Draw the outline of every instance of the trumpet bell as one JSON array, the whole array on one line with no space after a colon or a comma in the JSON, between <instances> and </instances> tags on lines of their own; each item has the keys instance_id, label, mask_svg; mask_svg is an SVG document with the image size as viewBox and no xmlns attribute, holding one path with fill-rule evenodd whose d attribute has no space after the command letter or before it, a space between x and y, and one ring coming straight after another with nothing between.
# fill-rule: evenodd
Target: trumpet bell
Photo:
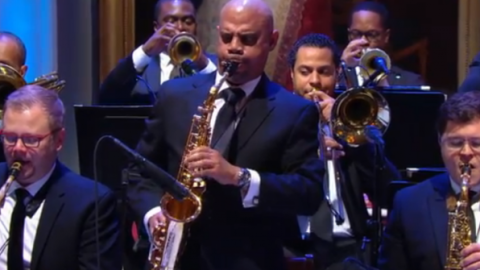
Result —
<instances>
[{"instance_id":1,"label":"trumpet bell","mask_svg":"<svg viewBox=\"0 0 480 270\"><path fill-rule=\"evenodd\" d=\"M176 65L181 65L184 61L188 60L193 62L197 60L200 56L202 49L200 43L194 35L187 33L181 33L174 36L171 40L168 46L168 53L170 57L173 64Z\"/></svg>"},{"instance_id":2,"label":"trumpet bell","mask_svg":"<svg viewBox=\"0 0 480 270\"><path fill-rule=\"evenodd\" d=\"M350 145L357 146L368 142L365 132L365 126L374 126L379 129L382 134L386 132L390 123L390 109L388 103L382 95L376 90L368 88L359 88L345 91L337 97L332 109L331 122L332 132L333 136L348 143Z\"/></svg>"},{"instance_id":3,"label":"trumpet bell","mask_svg":"<svg viewBox=\"0 0 480 270\"><path fill-rule=\"evenodd\" d=\"M385 65L386 71L380 70L383 73L388 72L391 68L391 60L387 53L380 49L376 48L368 48L363 50L363 52L359 60L359 64L361 68L360 74L362 77L367 78L374 73L380 69L379 64L378 66L378 61L382 61Z\"/></svg>"}]
</instances>

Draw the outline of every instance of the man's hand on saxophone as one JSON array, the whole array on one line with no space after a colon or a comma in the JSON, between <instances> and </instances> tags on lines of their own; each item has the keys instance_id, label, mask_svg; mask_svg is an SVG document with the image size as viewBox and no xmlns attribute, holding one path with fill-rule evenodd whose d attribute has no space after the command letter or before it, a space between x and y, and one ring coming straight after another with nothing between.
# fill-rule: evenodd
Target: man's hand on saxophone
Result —
<instances>
[{"instance_id":1,"label":"man's hand on saxophone","mask_svg":"<svg viewBox=\"0 0 480 270\"><path fill-rule=\"evenodd\" d=\"M478 243L472 243L463 249L462 253L461 253L463 257L463 261L462 266L463 266L463 270L475 270L480 269L480 244Z\"/></svg>"},{"instance_id":2,"label":"man's hand on saxophone","mask_svg":"<svg viewBox=\"0 0 480 270\"><path fill-rule=\"evenodd\" d=\"M223 185L238 185L239 179L240 168L231 164L217 151L208 147L200 147L191 151L191 152L186 158L186 163L188 164L188 168L194 176L199 177L207 177L211 178L219 183Z\"/></svg>"},{"instance_id":3,"label":"man's hand on saxophone","mask_svg":"<svg viewBox=\"0 0 480 270\"><path fill-rule=\"evenodd\" d=\"M166 219L162 212L160 211L156 214L155 214L149 218L148 222L149 230L150 234L152 234L154 230L157 226L162 225L166 223Z\"/></svg>"}]
</instances>

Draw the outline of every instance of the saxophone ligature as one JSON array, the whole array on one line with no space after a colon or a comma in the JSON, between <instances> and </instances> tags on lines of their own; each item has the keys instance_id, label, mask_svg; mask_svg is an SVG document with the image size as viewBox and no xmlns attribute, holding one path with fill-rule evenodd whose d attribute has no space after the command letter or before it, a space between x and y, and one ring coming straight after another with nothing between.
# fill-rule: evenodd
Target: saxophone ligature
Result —
<instances>
[{"instance_id":1,"label":"saxophone ligature","mask_svg":"<svg viewBox=\"0 0 480 270\"><path fill-rule=\"evenodd\" d=\"M11 185L16 178L17 178L19 173L20 173L22 166L21 162L15 161L10 167L8 177L3 186L1 187L0 192L0 209L3 208L7 194L8 190L9 190Z\"/></svg>"},{"instance_id":2,"label":"saxophone ligature","mask_svg":"<svg viewBox=\"0 0 480 270\"><path fill-rule=\"evenodd\" d=\"M463 269L461 263L463 259L461 252L464 248L472 243L471 237L472 233L470 226L471 221L468 214L469 202L469 190L468 186L471 175L471 164L463 164L460 166L461 176L460 174L461 182L461 187L460 196L453 206L448 204L448 199L447 202L447 208L451 208L448 213L447 249L446 260L444 270L459 270Z\"/></svg>"},{"instance_id":3,"label":"saxophone ligature","mask_svg":"<svg viewBox=\"0 0 480 270\"><path fill-rule=\"evenodd\" d=\"M215 107L214 103L217 97L220 88L228 77L232 75L238 66L238 62L226 62L224 65L224 71L222 79L215 85L210 90L199 115L194 115L181 162L177 176L177 181L190 191L190 195L180 201L167 193L163 195L160 201L161 210L166 219L165 224L159 224L154 230L152 234L152 246L149 258L153 270L173 270L177 259L180 247L184 244L182 237L189 229L184 225L193 221L198 217L202 209L202 196L206 189L206 185L203 179L194 177L187 167L187 165L184 161L186 156L194 149L201 146L209 146L211 142L211 131L210 124L213 111Z\"/></svg>"}]
</instances>

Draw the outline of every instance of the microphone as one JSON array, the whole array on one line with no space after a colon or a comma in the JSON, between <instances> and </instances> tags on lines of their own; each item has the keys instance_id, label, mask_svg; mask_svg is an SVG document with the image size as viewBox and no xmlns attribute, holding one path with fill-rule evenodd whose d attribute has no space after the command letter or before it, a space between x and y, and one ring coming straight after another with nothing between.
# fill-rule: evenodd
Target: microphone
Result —
<instances>
[{"instance_id":1,"label":"microphone","mask_svg":"<svg viewBox=\"0 0 480 270\"><path fill-rule=\"evenodd\" d=\"M364 130L367 138L371 143L373 143L377 145L382 149L384 148L384 144L385 144L381 133L379 129L374 126L370 125L368 126L366 126Z\"/></svg>"},{"instance_id":2,"label":"microphone","mask_svg":"<svg viewBox=\"0 0 480 270\"><path fill-rule=\"evenodd\" d=\"M372 58L372 64L376 70L378 70L382 72L383 73L387 74L389 73L389 69L387 68L387 64L386 60L382 57L377 57L379 56Z\"/></svg>"},{"instance_id":3,"label":"microphone","mask_svg":"<svg viewBox=\"0 0 480 270\"><path fill-rule=\"evenodd\" d=\"M165 171L160 168L145 158L135 151L131 149L119 140L113 136L107 135L108 138L112 139L114 143L124 150L127 154L128 153L135 163L141 167L142 172L143 172L150 177L161 182L162 187L165 187L167 192L173 196L177 200L182 200L189 195L189 191L174 178Z\"/></svg>"}]
</instances>

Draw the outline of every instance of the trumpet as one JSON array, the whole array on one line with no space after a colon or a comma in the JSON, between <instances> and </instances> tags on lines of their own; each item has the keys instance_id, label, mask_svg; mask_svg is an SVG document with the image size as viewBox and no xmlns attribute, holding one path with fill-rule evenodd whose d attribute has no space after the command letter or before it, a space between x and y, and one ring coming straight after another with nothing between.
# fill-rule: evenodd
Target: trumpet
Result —
<instances>
[{"instance_id":1,"label":"trumpet","mask_svg":"<svg viewBox=\"0 0 480 270\"><path fill-rule=\"evenodd\" d=\"M195 71L192 66L193 62L199 59L201 54L202 48L198 39L194 35L184 32L183 32L172 37L168 45L167 51L170 58L173 64L177 66L181 66L182 70L188 75L194 75Z\"/></svg>"},{"instance_id":2,"label":"trumpet","mask_svg":"<svg viewBox=\"0 0 480 270\"><path fill-rule=\"evenodd\" d=\"M9 170L9 174L7 179L3 186L1 187L0 192L0 209L3 208L8 190L9 190L11 185L21 171L22 165L20 162L16 161L11 166Z\"/></svg>"},{"instance_id":3,"label":"trumpet","mask_svg":"<svg viewBox=\"0 0 480 270\"><path fill-rule=\"evenodd\" d=\"M359 58L360 74L361 77L365 78L365 80L371 77L374 82L379 82L382 78L388 74L391 68L391 60L387 53L380 49L376 48L366 48L361 51L361 54Z\"/></svg>"}]
</instances>

